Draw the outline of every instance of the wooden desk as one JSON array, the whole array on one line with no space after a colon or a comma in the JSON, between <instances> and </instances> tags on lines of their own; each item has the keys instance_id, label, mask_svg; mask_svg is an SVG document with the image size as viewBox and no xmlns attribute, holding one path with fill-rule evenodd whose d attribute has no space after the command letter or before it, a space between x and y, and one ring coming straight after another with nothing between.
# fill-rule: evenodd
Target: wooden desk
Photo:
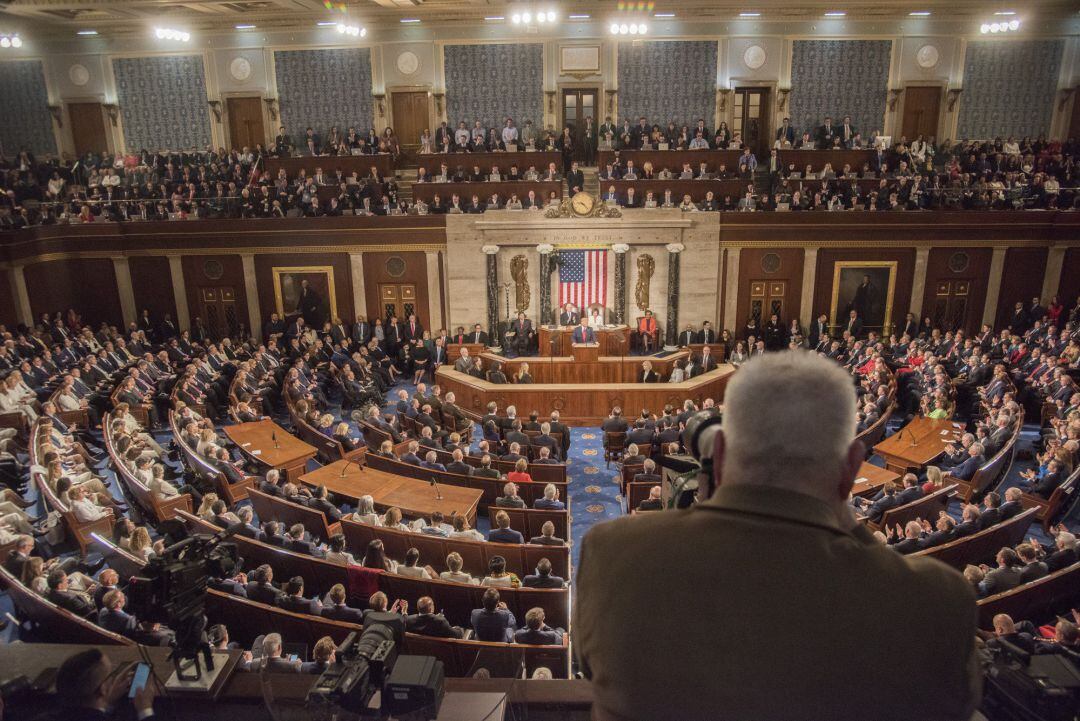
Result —
<instances>
[{"instance_id":1,"label":"wooden desk","mask_svg":"<svg viewBox=\"0 0 1080 721\"><path fill-rule=\"evenodd\" d=\"M571 355L572 338L574 326L540 325L539 330L539 339L538 354L543 357L562 357ZM607 356L624 356L628 353L630 329L625 325L617 325L598 329L594 332L600 348L600 355Z\"/></svg>"},{"instance_id":2,"label":"wooden desk","mask_svg":"<svg viewBox=\"0 0 1080 721\"><path fill-rule=\"evenodd\" d=\"M354 500L364 495L372 496L376 506L382 509L397 506L405 516L429 518L434 511L441 511L448 519L453 512L466 516L473 526L483 491L440 483L441 500L437 499L435 489L427 482L406 477L349 463L342 477L342 468L349 462L339 461L298 477L301 483L313 487L322 485L333 494Z\"/></svg>"},{"instance_id":3,"label":"wooden desk","mask_svg":"<svg viewBox=\"0 0 1080 721\"><path fill-rule=\"evenodd\" d=\"M721 202L726 195L731 195L736 200L744 196L748 185L752 186L754 181L741 179L723 180L642 180L600 180L601 198L606 198L610 188L614 187L619 199L625 200L628 188L634 187L636 207L642 207L648 191L653 191L658 206L663 203L663 192L671 189L673 203L677 206L682 200L684 195L689 194L694 202L701 202L711 190L717 203Z\"/></svg>"},{"instance_id":4,"label":"wooden desk","mask_svg":"<svg viewBox=\"0 0 1080 721\"><path fill-rule=\"evenodd\" d=\"M498 182L430 183L417 183L412 186L413 200L422 199L429 204L437 193L445 205L455 193L460 196L462 209L468 205L473 195L477 195L482 203L486 203L493 193L497 193L503 206L514 192L524 204L530 190L535 192L537 202L543 205L551 192L555 192L557 197L562 198L562 182L524 181L504 181Z\"/></svg>"},{"instance_id":5,"label":"wooden desk","mask_svg":"<svg viewBox=\"0 0 1080 721\"><path fill-rule=\"evenodd\" d=\"M684 163L689 163L696 173L701 162L705 162L709 172L716 173L721 165L725 165L727 170L733 172L738 169L738 158L742 152L735 150L604 150L599 150L598 155L598 171L606 171L606 165L614 163L616 154L624 168L628 160L633 160L635 167L640 174L645 162L651 162L657 173L665 167L675 173L681 170Z\"/></svg>"},{"instance_id":6,"label":"wooden desk","mask_svg":"<svg viewBox=\"0 0 1080 721\"><path fill-rule=\"evenodd\" d=\"M950 420L938 420L921 417L915 419L901 430L876 445L873 450L884 459L888 469L901 474L913 469L920 469L941 454L948 443L958 443L963 431L963 425Z\"/></svg>"},{"instance_id":7,"label":"wooden desk","mask_svg":"<svg viewBox=\"0 0 1080 721\"><path fill-rule=\"evenodd\" d=\"M648 409L659 414L667 403L678 407L688 398L699 404L709 397L719 403L723 397L725 386L736 368L726 364L715 370L682 383L593 383L576 376L576 383L537 383L525 385L509 384L494 384L459 373L447 366L439 367L435 378L445 392L454 391L459 406L467 417L477 421L484 414L488 402L493 401L501 407L514 404L520 409L537 409L545 413L553 409L559 410L563 421L575 425L596 425L609 415L612 406L618 405L625 409ZM640 365L642 358L625 359ZM550 363L557 364L558 360L554 358Z\"/></svg>"},{"instance_id":8,"label":"wooden desk","mask_svg":"<svg viewBox=\"0 0 1080 721\"><path fill-rule=\"evenodd\" d=\"M523 363L527 363L534 383L581 384L608 383L637 383L643 361L650 360L654 369L665 381L671 374L675 361L688 359L688 351L678 351L662 357L644 356L599 356L594 360L576 360L572 357L519 357L507 360L500 356L489 353L482 354L484 368L489 369L499 362L510 382Z\"/></svg>"},{"instance_id":9,"label":"wooden desk","mask_svg":"<svg viewBox=\"0 0 1080 721\"><path fill-rule=\"evenodd\" d=\"M269 420L223 426L223 430L247 457L261 466L278 469L288 481L295 481L308 461L316 455L318 449L302 441L280 426Z\"/></svg>"},{"instance_id":10,"label":"wooden desk","mask_svg":"<svg viewBox=\"0 0 1080 721\"><path fill-rule=\"evenodd\" d=\"M835 171L839 173L845 164L850 164L853 171L857 171L861 169L864 163L872 163L876 153L872 150L824 150L784 149L777 151L783 168L793 162L798 172L803 172L808 163L815 172L820 172L826 163L830 163ZM768 158L761 158L758 163L764 163L768 168Z\"/></svg>"},{"instance_id":11,"label":"wooden desk","mask_svg":"<svg viewBox=\"0 0 1080 721\"><path fill-rule=\"evenodd\" d=\"M852 489L852 495L864 497L873 495L888 482L898 483L901 477L898 473L889 470L863 461L856 478L856 481Z\"/></svg>"},{"instance_id":12,"label":"wooden desk","mask_svg":"<svg viewBox=\"0 0 1080 721\"><path fill-rule=\"evenodd\" d=\"M333 178L337 169L342 170L347 178L355 171L362 178L370 174L372 166L376 168L384 179L393 174L394 162L393 156L389 154L375 154L377 155L304 156L277 158L266 158L265 167L272 177L276 179L279 169L284 168L289 179L296 177L301 169L305 170L308 176L313 176L317 168L321 168L324 174Z\"/></svg>"},{"instance_id":13,"label":"wooden desk","mask_svg":"<svg viewBox=\"0 0 1080 721\"><path fill-rule=\"evenodd\" d=\"M419 167L425 167L429 175L434 176L438 175L442 164L446 164L450 172L454 172L459 166L470 173L474 166L478 166L485 173L490 173L492 167L497 165L502 173L507 173L512 165L516 165L522 175L533 165L538 172L542 173L550 163L555 163L558 170L562 173L562 161L560 152L524 151L507 152L458 153L419 155L417 159Z\"/></svg>"}]
</instances>

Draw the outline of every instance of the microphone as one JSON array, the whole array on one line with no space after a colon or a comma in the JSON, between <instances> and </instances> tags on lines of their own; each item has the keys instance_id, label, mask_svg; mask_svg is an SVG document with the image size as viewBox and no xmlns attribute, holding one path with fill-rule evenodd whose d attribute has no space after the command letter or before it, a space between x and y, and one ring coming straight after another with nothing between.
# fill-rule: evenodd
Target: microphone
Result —
<instances>
[{"instance_id":1,"label":"microphone","mask_svg":"<svg viewBox=\"0 0 1080 721\"><path fill-rule=\"evenodd\" d=\"M435 489L436 495L436 500L443 500L441 495L441 491L439 485L436 480L434 476L432 476L429 481L429 484Z\"/></svg>"},{"instance_id":2,"label":"microphone","mask_svg":"<svg viewBox=\"0 0 1080 721\"><path fill-rule=\"evenodd\" d=\"M342 467L341 472L339 477L344 478L347 470L350 465L355 463L360 470L364 472L364 466L360 464L353 458L349 458Z\"/></svg>"},{"instance_id":3,"label":"microphone","mask_svg":"<svg viewBox=\"0 0 1080 721\"><path fill-rule=\"evenodd\" d=\"M276 434L276 430L272 432L273 449L278 449L280 448L280 444L277 439Z\"/></svg>"}]
</instances>

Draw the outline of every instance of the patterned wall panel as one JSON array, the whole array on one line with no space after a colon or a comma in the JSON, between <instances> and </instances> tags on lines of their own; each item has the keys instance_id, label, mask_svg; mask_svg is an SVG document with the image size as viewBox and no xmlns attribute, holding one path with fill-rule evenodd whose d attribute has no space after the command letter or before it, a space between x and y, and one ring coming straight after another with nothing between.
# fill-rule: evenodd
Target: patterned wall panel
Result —
<instances>
[{"instance_id":1,"label":"patterned wall panel","mask_svg":"<svg viewBox=\"0 0 1080 721\"><path fill-rule=\"evenodd\" d=\"M958 123L958 137L977 139L1013 136L1019 137L1049 133L1056 87L1064 49L1064 40L1010 41L974 41L967 44L963 86Z\"/></svg>"},{"instance_id":2,"label":"patterned wall panel","mask_svg":"<svg viewBox=\"0 0 1080 721\"><path fill-rule=\"evenodd\" d=\"M211 143L210 117L208 107L203 58L198 55L156 56L132 58L115 58L112 62L126 145L129 150L202 148Z\"/></svg>"},{"instance_id":3,"label":"patterned wall panel","mask_svg":"<svg viewBox=\"0 0 1080 721\"><path fill-rule=\"evenodd\" d=\"M297 143L307 127L312 127L321 138L325 138L330 128L336 125L343 134L349 126L365 132L373 126L372 74L370 50L366 48L275 51L274 58L281 121Z\"/></svg>"},{"instance_id":4,"label":"patterned wall panel","mask_svg":"<svg viewBox=\"0 0 1080 721\"><path fill-rule=\"evenodd\" d=\"M526 120L532 120L534 127L542 127L543 105L543 46L538 43L524 44L452 45L444 46L444 67L448 122L454 128L462 119L472 128L474 120L480 120L484 127L500 127L506 115L512 118L520 129Z\"/></svg>"},{"instance_id":5,"label":"patterned wall panel","mask_svg":"<svg viewBox=\"0 0 1080 721\"><path fill-rule=\"evenodd\" d=\"M0 95L4 100L0 107L0 142L3 154L10 157L25 148L36 154L56 152L55 139L52 130L52 120L49 111L43 64L39 60L0 62Z\"/></svg>"},{"instance_id":6,"label":"patterned wall panel","mask_svg":"<svg viewBox=\"0 0 1080 721\"><path fill-rule=\"evenodd\" d=\"M855 128L866 140L874 129L883 130L891 51L891 40L797 40L793 42L791 84L789 107L791 120L798 133L821 126L825 115L831 115L835 124L845 115L850 115Z\"/></svg>"},{"instance_id":7,"label":"patterned wall panel","mask_svg":"<svg viewBox=\"0 0 1080 721\"><path fill-rule=\"evenodd\" d=\"M618 107L620 117L634 119L644 116L652 123L664 126L670 121L693 126L698 118L704 118L709 129L713 126L716 89L716 78L718 43L714 41L655 41L651 42L620 43L618 47Z\"/></svg>"}]
</instances>

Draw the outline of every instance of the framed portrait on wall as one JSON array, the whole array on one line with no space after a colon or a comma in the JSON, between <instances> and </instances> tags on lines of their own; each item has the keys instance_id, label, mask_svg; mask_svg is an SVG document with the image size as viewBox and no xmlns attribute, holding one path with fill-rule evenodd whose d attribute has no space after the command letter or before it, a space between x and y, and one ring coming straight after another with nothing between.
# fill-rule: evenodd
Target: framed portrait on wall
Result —
<instances>
[{"instance_id":1,"label":"framed portrait on wall","mask_svg":"<svg viewBox=\"0 0 1080 721\"><path fill-rule=\"evenodd\" d=\"M275 297L276 311L287 320L303 315L306 325L322 330L324 324L337 316L333 266L306 266L302 267L272 267Z\"/></svg>"},{"instance_id":2,"label":"framed portrait on wall","mask_svg":"<svg viewBox=\"0 0 1080 721\"><path fill-rule=\"evenodd\" d=\"M887 334L891 332L897 265L897 261L839 261L834 264L830 324L840 332L846 327L851 310L855 310L862 323L863 332L872 330Z\"/></svg>"}]
</instances>

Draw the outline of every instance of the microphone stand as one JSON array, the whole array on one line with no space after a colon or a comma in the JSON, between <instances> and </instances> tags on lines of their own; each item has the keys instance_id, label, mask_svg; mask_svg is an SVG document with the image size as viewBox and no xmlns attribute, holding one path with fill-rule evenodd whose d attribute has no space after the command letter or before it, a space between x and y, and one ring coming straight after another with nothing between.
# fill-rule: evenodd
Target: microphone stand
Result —
<instances>
[{"instance_id":1,"label":"microphone stand","mask_svg":"<svg viewBox=\"0 0 1080 721\"><path fill-rule=\"evenodd\" d=\"M362 472L365 470L365 466L359 463L353 458L348 458L345 463L342 467L341 472L339 477L344 478L346 474L347 469L351 464L355 464Z\"/></svg>"},{"instance_id":2,"label":"microphone stand","mask_svg":"<svg viewBox=\"0 0 1080 721\"><path fill-rule=\"evenodd\" d=\"M436 500L443 500L443 499L439 485L434 476L430 478L430 485L435 488L436 496Z\"/></svg>"}]
</instances>

